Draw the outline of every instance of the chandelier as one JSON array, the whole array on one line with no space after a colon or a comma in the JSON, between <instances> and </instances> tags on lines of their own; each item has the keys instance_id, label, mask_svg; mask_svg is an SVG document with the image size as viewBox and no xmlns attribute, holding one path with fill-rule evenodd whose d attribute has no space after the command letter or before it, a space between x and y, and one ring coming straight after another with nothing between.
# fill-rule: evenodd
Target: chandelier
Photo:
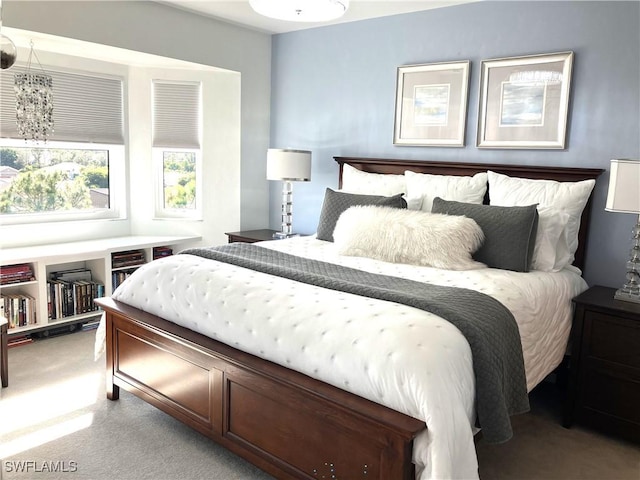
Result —
<instances>
[{"instance_id":1,"label":"chandelier","mask_svg":"<svg viewBox=\"0 0 640 480\"><path fill-rule=\"evenodd\" d=\"M15 73L14 80L14 88L16 95L16 117L18 134L26 140L41 141L46 141L48 137L53 131L53 93L52 88L53 78L44 71L33 48L32 42L25 73ZM31 62L32 56L35 58L41 73L31 70Z\"/></svg>"},{"instance_id":2,"label":"chandelier","mask_svg":"<svg viewBox=\"0 0 640 480\"><path fill-rule=\"evenodd\" d=\"M350 0L248 0L254 11L264 16L276 19L288 21L307 22L319 22L333 20L342 16L348 8Z\"/></svg>"}]
</instances>

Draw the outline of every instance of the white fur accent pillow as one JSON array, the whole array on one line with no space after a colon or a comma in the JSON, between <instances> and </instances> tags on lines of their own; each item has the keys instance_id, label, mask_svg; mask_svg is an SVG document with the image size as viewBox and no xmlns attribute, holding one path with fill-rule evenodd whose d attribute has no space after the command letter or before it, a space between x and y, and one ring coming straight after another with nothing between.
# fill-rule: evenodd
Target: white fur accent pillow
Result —
<instances>
[{"instance_id":1,"label":"white fur accent pillow","mask_svg":"<svg viewBox=\"0 0 640 480\"><path fill-rule=\"evenodd\" d=\"M484 239L483 231L474 220L463 216L455 216L388 207L366 206L355 206L347 209L339 217L333 235L335 244L340 254L351 256L366 257L389 262L408 264L454 270L465 270L485 268L485 265L472 259L472 255L480 246Z\"/></svg>"}]
</instances>

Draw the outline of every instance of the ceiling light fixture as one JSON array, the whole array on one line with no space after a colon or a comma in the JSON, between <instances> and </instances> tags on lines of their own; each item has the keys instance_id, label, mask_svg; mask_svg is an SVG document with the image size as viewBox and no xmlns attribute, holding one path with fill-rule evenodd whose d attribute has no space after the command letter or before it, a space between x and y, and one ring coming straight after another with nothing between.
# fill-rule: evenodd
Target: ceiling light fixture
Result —
<instances>
[{"instance_id":1,"label":"ceiling light fixture","mask_svg":"<svg viewBox=\"0 0 640 480\"><path fill-rule=\"evenodd\" d=\"M348 8L349 4L349 0L248 0L254 11L264 16L280 20L302 22L320 22L333 20L342 16Z\"/></svg>"},{"instance_id":2,"label":"ceiling light fixture","mask_svg":"<svg viewBox=\"0 0 640 480\"><path fill-rule=\"evenodd\" d=\"M17 50L14 43L10 39L4 35L0 33L0 68L4 70L10 68L15 62L17 58Z\"/></svg>"}]
</instances>

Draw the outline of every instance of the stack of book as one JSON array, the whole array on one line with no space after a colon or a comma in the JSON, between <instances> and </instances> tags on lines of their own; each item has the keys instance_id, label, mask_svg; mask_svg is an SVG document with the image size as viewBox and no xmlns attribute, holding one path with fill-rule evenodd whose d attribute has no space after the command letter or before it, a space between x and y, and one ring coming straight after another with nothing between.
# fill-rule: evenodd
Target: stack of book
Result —
<instances>
[{"instance_id":1,"label":"stack of book","mask_svg":"<svg viewBox=\"0 0 640 480\"><path fill-rule=\"evenodd\" d=\"M134 267L130 269L124 269L112 272L112 289L114 290L130 276L133 274L136 269Z\"/></svg>"},{"instance_id":2,"label":"stack of book","mask_svg":"<svg viewBox=\"0 0 640 480\"><path fill-rule=\"evenodd\" d=\"M169 247L164 246L160 246L158 247L154 247L153 250L153 260L164 257L173 255L173 250Z\"/></svg>"},{"instance_id":3,"label":"stack of book","mask_svg":"<svg viewBox=\"0 0 640 480\"><path fill-rule=\"evenodd\" d=\"M145 256L143 251L139 250L133 250L129 251L118 252L112 253L112 269L120 268L137 266L141 265L145 263Z\"/></svg>"},{"instance_id":4,"label":"stack of book","mask_svg":"<svg viewBox=\"0 0 640 480\"><path fill-rule=\"evenodd\" d=\"M48 318L52 320L88 313L100 309L92 300L95 298L104 296L104 284L92 280L91 270L82 268L51 272L47 287Z\"/></svg>"},{"instance_id":5,"label":"stack of book","mask_svg":"<svg viewBox=\"0 0 640 480\"><path fill-rule=\"evenodd\" d=\"M144 251L140 250L132 250L128 251L116 252L112 253L112 269L119 269L112 272L112 287L114 290L127 278L131 275L136 268L146 263Z\"/></svg>"},{"instance_id":6,"label":"stack of book","mask_svg":"<svg viewBox=\"0 0 640 480\"><path fill-rule=\"evenodd\" d=\"M21 283L35 280L35 278L31 264L17 264L15 265L0 266L0 285L4 285L16 283Z\"/></svg>"},{"instance_id":7,"label":"stack of book","mask_svg":"<svg viewBox=\"0 0 640 480\"><path fill-rule=\"evenodd\" d=\"M8 328L10 329L32 325L37 323L36 312L36 302L34 297L27 294L18 293L14 294L2 294L0 300L0 315L4 316L9 322Z\"/></svg>"}]
</instances>

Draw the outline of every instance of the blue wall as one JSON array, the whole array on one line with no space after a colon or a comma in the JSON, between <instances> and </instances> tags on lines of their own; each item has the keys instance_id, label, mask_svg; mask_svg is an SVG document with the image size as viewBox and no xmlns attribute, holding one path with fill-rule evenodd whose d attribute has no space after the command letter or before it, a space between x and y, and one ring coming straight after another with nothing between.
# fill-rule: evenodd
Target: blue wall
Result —
<instances>
[{"instance_id":1,"label":"blue wall","mask_svg":"<svg viewBox=\"0 0 640 480\"><path fill-rule=\"evenodd\" d=\"M315 233L325 187L337 187L337 166L332 156L360 156L455 161L599 168L608 170L598 180L594 196L592 224L584 273L588 283L619 287L623 282L631 229L636 220L633 215L605 212L609 162L613 158L640 158L640 3L636 2L481 2L282 34L273 36L272 64L271 148L293 147L313 150L312 182L294 184L294 230L301 233ZM476 148L480 62L484 59L567 51L575 52L566 150L488 150ZM401 147L393 145L396 69L402 65L471 59L471 70L465 148ZM279 228L280 184L272 181L270 196L270 228Z\"/></svg>"}]
</instances>

